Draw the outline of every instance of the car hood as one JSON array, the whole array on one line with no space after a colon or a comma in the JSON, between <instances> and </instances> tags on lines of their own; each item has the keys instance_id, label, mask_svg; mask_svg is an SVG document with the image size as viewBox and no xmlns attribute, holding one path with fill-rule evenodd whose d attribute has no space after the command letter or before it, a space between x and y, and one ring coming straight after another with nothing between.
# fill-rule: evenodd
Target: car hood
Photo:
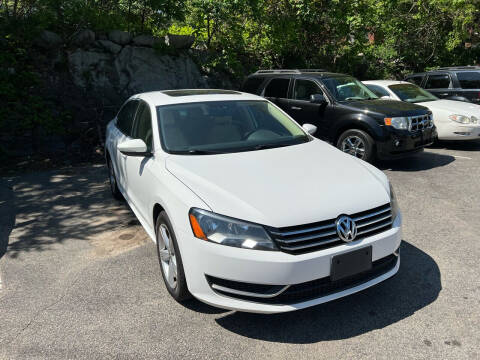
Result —
<instances>
[{"instance_id":1,"label":"car hood","mask_svg":"<svg viewBox=\"0 0 480 360\"><path fill-rule=\"evenodd\" d=\"M195 193L215 212L221 214L269 226L280 227L304 224L335 218L341 214L352 214L382 205L389 202L388 180L382 172L369 164L343 153L332 146L316 139L307 143L286 147L247 152L213 155L171 155L166 160L166 168Z\"/></svg>"},{"instance_id":2,"label":"car hood","mask_svg":"<svg viewBox=\"0 0 480 360\"><path fill-rule=\"evenodd\" d=\"M456 114L468 116L475 116L480 119L480 105L478 105L466 102L450 100L442 99L438 100L421 103L423 105L429 108L433 111L438 110L449 112L452 114Z\"/></svg>"},{"instance_id":3,"label":"car hood","mask_svg":"<svg viewBox=\"0 0 480 360\"><path fill-rule=\"evenodd\" d=\"M342 105L353 110L360 110L367 113L372 113L375 115L382 117L393 117L425 115L429 110L423 106L394 100L389 100L375 99L373 100L354 100L347 102L341 102Z\"/></svg>"}]
</instances>

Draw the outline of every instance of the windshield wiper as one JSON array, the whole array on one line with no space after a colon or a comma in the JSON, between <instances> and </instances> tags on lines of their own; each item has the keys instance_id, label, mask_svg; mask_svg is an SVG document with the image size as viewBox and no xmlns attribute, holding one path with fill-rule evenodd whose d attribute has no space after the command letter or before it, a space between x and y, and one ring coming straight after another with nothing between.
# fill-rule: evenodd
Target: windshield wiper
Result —
<instances>
[{"instance_id":1,"label":"windshield wiper","mask_svg":"<svg viewBox=\"0 0 480 360\"><path fill-rule=\"evenodd\" d=\"M186 151L188 154L195 155L215 154L221 154L225 152L210 150L194 149L190 149Z\"/></svg>"}]
</instances>

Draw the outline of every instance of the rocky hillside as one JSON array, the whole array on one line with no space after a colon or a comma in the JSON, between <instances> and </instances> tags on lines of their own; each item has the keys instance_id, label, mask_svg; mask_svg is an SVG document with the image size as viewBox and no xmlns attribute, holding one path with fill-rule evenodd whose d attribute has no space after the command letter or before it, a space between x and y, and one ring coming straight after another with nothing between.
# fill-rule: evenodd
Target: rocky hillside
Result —
<instances>
[{"instance_id":1,"label":"rocky hillside","mask_svg":"<svg viewBox=\"0 0 480 360\"><path fill-rule=\"evenodd\" d=\"M123 102L134 93L158 90L185 88L231 88L236 86L225 75L209 73L199 65L207 55L204 51L192 47L195 39L191 36L171 35L160 38L149 35L141 35L135 36L125 31L113 31L106 33L96 33L85 28L66 39L50 31L44 31L32 42L30 54L35 73L41 81L31 90L38 93L43 102L39 107L43 109L47 106L51 108L52 118L38 125L29 126L26 131L12 135L7 133L0 134L4 154L11 156L23 158L33 154L40 154L44 157L55 157L59 154L77 154L88 159L89 155L102 147L105 125L115 114ZM52 124L50 132L43 123ZM13 74L20 69L12 68L8 70ZM35 110L31 116L36 116ZM13 122L13 129L17 122Z\"/></svg>"}]
</instances>

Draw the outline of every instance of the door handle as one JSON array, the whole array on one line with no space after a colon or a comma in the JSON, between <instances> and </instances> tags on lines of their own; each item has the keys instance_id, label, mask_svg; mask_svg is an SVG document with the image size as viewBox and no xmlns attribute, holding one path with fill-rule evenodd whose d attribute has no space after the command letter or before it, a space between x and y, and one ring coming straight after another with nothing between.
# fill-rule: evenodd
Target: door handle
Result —
<instances>
[{"instance_id":1,"label":"door handle","mask_svg":"<svg viewBox=\"0 0 480 360\"><path fill-rule=\"evenodd\" d=\"M302 108L300 107L292 106L291 109L294 110L302 110Z\"/></svg>"},{"instance_id":2,"label":"door handle","mask_svg":"<svg viewBox=\"0 0 480 360\"><path fill-rule=\"evenodd\" d=\"M438 95L443 96L447 96L450 94L446 93L441 93Z\"/></svg>"}]
</instances>

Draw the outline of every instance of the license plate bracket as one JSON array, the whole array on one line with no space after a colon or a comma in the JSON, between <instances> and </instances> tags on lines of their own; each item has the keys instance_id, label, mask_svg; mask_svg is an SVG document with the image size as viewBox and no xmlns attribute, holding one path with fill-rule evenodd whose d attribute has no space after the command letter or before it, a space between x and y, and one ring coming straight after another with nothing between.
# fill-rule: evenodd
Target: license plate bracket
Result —
<instances>
[{"instance_id":1,"label":"license plate bracket","mask_svg":"<svg viewBox=\"0 0 480 360\"><path fill-rule=\"evenodd\" d=\"M372 247L370 246L342 254L338 255L332 257L330 277L331 281L335 281L370 270L372 267Z\"/></svg>"}]
</instances>

